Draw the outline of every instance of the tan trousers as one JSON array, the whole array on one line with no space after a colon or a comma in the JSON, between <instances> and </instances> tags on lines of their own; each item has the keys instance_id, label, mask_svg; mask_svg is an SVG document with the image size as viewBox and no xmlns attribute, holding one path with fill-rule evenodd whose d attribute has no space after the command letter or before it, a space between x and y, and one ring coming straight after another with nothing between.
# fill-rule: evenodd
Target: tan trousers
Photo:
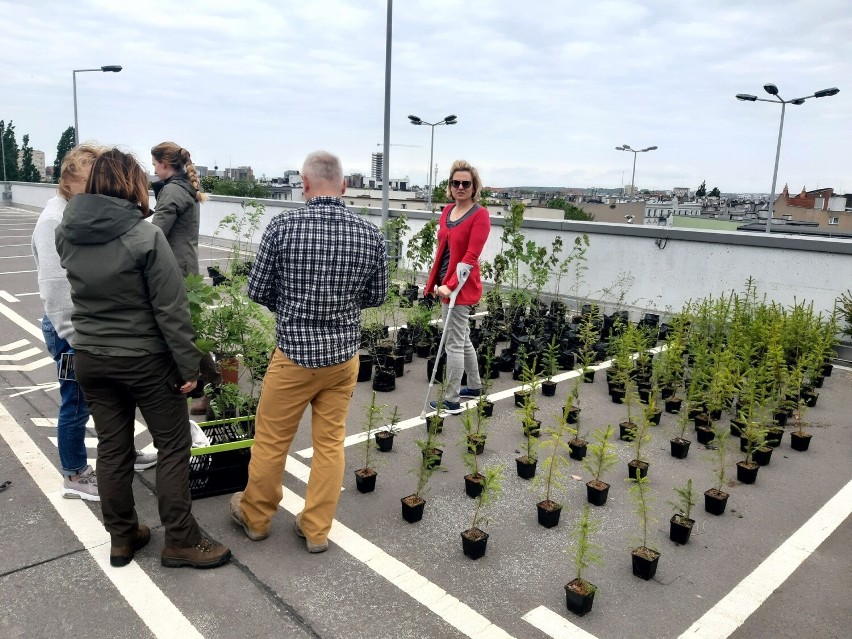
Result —
<instances>
[{"instance_id":1,"label":"tan trousers","mask_svg":"<svg viewBox=\"0 0 852 639\"><path fill-rule=\"evenodd\" d=\"M282 483L286 457L308 403L312 408L312 438L314 451L304 508L300 521L302 531L311 543L320 544L326 541L337 507L345 469L344 445L346 418L357 377L359 364L357 356L341 364L315 369L299 366L276 349L264 380L261 397L256 416L256 428L249 469L249 480L240 504L246 522L253 531L267 532L282 497Z\"/></svg>"}]
</instances>

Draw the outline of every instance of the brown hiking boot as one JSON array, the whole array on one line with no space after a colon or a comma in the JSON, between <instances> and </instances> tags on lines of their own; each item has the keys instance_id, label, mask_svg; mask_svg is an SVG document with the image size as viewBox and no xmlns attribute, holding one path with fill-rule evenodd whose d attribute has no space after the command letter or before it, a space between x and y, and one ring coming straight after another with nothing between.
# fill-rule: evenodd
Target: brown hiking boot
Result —
<instances>
[{"instance_id":1,"label":"brown hiking boot","mask_svg":"<svg viewBox=\"0 0 852 639\"><path fill-rule=\"evenodd\" d=\"M228 562L231 557L231 551L223 545L204 538L192 547L165 546L161 555L161 564L165 567L180 567L187 566L195 568L215 568Z\"/></svg>"},{"instance_id":2,"label":"brown hiking boot","mask_svg":"<svg viewBox=\"0 0 852 639\"><path fill-rule=\"evenodd\" d=\"M245 520L241 506L241 501L243 494L243 490L233 495L229 503L230 512L233 520L243 528L247 537L253 541L260 541L265 539L269 536L269 532L259 532L249 527Z\"/></svg>"},{"instance_id":3,"label":"brown hiking boot","mask_svg":"<svg viewBox=\"0 0 852 639\"><path fill-rule=\"evenodd\" d=\"M134 538L124 543L112 545L110 551L110 564L114 567L123 567L130 563L134 557L135 552L147 545L150 540L150 529L147 525L139 524Z\"/></svg>"},{"instance_id":4,"label":"brown hiking boot","mask_svg":"<svg viewBox=\"0 0 852 639\"><path fill-rule=\"evenodd\" d=\"M300 537L305 539L306 548L309 553L315 554L324 552L328 550L329 546L328 541L318 544L313 543L307 539L303 531L302 531L300 523L301 513L296 516L294 524L294 532Z\"/></svg>"},{"instance_id":5,"label":"brown hiking boot","mask_svg":"<svg viewBox=\"0 0 852 639\"><path fill-rule=\"evenodd\" d=\"M207 395L201 397L193 400L190 409L190 415L206 415L208 409L209 403L209 399Z\"/></svg>"}]
</instances>

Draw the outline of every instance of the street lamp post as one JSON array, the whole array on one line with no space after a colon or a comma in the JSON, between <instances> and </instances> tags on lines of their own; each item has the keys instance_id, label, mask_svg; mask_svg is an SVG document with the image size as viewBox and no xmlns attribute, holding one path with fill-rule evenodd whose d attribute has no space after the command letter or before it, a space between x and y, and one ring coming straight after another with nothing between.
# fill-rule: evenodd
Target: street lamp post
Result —
<instances>
[{"instance_id":1,"label":"street lamp post","mask_svg":"<svg viewBox=\"0 0 852 639\"><path fill-rule=\"evenodd\" d=\"M656 146L651 146L640 150L636 150L632 149L629 145L625 144L614 149L621 151L633 152L634 156L633 169L631 180L631 196L635 195L635 178L636 158L638 153L645 152L653 151L659 148Z\"/></svg>"},{"instance_id":2,"label":"street lamp post","mask_svg":"<svg viewBox=\"0 0 852 639\"><path fill-rule=\"evenodd\" d=\"M117 73L122 70L122 66L118 65L107 65L99 68L91 69L81 69L72 71L73 85L74 115L74 144L76 147L79 143L78 119L77 110L76 76L76 74L80 72L113 72Z\"/></svg>"},{"instance_id":3,"label":"street lamp post","mask_svg":"<svg viewBox=\"0 0 852 639\"><path fill-rule=\"evenodd\" d=\"M774 199L779 162L785 112L786 104L802 105L806 99L835 96L839 92L839 88L831 88L818 91L811 95L790 100L784 100L780 97L778 89L776 85L770 83L763 86L766 92L774 97L774 100L759 98L757 96L748 94L737 94L736 99L743 101L764 101L774 103L780 103L782 107L771 190L767 212L766 233L771 232L771 225L773 217L774 207Z\"/></svg>"},{"instance_id":4,"label":"street lamp post","mask_svg":"<svg viewBox=\"0 0 852 639\"><path fill-rule=\"evenodd\" d=\"M412 125L427 125L431 127L430 161L429 165L428 194L428 210L432 212L432 198L433 194L432 179L432 168L434 144L434 127L441 125L453 125L457 124L457 116L453 115L448 115L443 119L435 123L429 123L414 115L409 115L408 118Z\"/></svg>"}]
</instances>

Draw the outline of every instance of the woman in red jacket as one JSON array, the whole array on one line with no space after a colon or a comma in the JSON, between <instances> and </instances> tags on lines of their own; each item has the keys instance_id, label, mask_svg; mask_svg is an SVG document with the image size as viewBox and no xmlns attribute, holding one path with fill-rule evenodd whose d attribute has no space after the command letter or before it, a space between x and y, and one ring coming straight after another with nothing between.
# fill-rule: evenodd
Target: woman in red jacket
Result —
<instances>
[{"instance_id":1,"label":"woman in red jacket","mask_svg":"<svg viewBox=\"0 0 852 639\"><path fill-rule=\"evenodd\" d=\"M490 232L489 212L479 204L482 184L477 170L465 160L456 160L450 170L448 194L454 202L443 209L439 224L437 253L425 289L427 293L435 293L443 298L443 316L447 357L445 397L441 408L436 401L431 402L431 407L453 415L462 412L460 401L478 397L482 391L476 353L470 339L469 318L471 308L482 296L482 286L479 265L479 257ZM455 305L448 322L448 297L458 284L457 268L459 264L470 268L469 276L457 296ZM459 389L463 372L467 373L468 387Z\"/></svg>"}]
</instances>

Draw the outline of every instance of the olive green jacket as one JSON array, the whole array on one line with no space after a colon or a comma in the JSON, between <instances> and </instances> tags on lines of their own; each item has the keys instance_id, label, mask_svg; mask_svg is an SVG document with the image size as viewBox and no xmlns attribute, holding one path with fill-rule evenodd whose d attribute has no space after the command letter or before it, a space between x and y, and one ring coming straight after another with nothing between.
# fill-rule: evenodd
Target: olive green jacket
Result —
<instances>
[{"instance_id":1,"label":"olive green jacket","mask_svg":"<svg viewBox=\"0 0 852 639\"><path fill-rule=\"evenodd\" d=\"M197 191L190 183L186 172L181 172L165 180L153 184L156 201L155 211L151 221L162 230L172 250L184 277L189 274L199 274L198 259L198 241L200 221L200 204L195 200Z\"/></svg>"}]
</instances>

